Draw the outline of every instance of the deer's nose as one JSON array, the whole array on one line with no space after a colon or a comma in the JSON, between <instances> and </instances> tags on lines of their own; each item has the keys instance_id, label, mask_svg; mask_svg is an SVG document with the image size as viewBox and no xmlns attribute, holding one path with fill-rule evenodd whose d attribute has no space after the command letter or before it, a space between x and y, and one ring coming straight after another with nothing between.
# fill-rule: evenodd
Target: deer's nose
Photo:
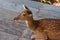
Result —
<instances>
[{"instance_id":1,"label":"deer's nose","mask_svg":"<svg viewBox=\"0 0 60 40\"><path fill-rule=\"evenodd\" d=\"M13 20L17 20L16 16Z\"/></svg>"},{"instance_id":2,"label":"deer's nose","mask_svg":"<svg viewBox=\"0 0 60 40\"><path fill-rule=\"evenodd\" d=\"M19 17L15 17L14 20L19 20Z\"/></svg>"},{"instance_id":3,"label":"deer's nose","mask_svg":"<svg viewBox=\"0 0 60 40\"><path fill-rule=\"evenodd\" d=\"M12 19L15 20L16 20L16 18Z\"/></svg>"}]
</instances>

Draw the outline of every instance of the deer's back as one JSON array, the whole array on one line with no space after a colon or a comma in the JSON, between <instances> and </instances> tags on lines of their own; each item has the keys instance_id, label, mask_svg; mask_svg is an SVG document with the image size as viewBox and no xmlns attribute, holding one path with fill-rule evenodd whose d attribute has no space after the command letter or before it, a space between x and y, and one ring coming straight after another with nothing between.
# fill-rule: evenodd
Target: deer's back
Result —
<instances>
[{"instance_id":1,"label":"deer's back","mask_svg":"<svg viewBox=\"0 0 60 40\"><path fill-rule=\"evenodd\" d=\"M43 27L45 29L50 30L54 30L55 28L56 32L58 30L59 32L60 28L60 19L43 19L38 22L39 23L39 27Z\"/></svg>"}]
</instances>

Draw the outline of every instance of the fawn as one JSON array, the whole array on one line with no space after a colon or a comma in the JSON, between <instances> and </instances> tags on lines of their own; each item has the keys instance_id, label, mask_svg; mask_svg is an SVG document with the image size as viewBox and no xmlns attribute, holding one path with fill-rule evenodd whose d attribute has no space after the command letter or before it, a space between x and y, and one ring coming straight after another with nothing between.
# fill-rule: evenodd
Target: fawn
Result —
<instances>
[{"instance_id":1,"label":"fawn","mask_svg":"<svg viewBox=\"0 0 60 40\"><path fill-rule=\"evenodd\" d=\"M28 28L34 32L34 33L38 35L37 37L40 37L38 36L42 34L44 38L44 40L60 40L60 19L55 19L49 18L51 19L47 18L38 20L34 20L33 17L32 11L25 5L24 6L24 10L20 13L21 14L16 17L13 19L19 21L20 20L25 21ZM32 40L35 40L33 37Z\"/></svg>"}]
</instances>

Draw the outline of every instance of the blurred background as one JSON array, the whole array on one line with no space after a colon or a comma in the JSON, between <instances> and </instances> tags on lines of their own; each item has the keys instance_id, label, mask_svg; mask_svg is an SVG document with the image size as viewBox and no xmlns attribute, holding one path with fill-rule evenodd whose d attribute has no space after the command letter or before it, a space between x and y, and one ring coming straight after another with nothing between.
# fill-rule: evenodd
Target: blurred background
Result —
<instances>
[{"instance_id":1,"label":"blurred background","mask_svg":"<svg viewBox=\"0 0 60 40\"><path fill-rule=\"evenodd\" d=\"M32 1L36 1L48 4L53 4L55 2L60 2L60 0L34 0Z\"/></svg>"}]
</instances>

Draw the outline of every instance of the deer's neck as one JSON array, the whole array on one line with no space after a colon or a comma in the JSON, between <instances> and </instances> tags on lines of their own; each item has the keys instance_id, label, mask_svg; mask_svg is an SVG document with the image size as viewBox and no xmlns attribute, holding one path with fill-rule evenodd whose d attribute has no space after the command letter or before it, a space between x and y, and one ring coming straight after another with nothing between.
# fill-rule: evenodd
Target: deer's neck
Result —
<instances>
[{"instance_id":1,"label":"deer's neck","mask_svg":"<svg viewBox=\"0 0 60 40\"><path fill-rule=\"evenodd\" d=\"M27 27L32 30L34 30L36 26L34 25L35 23L36 22L32 19L28 20L26 22Z\"/></svg>"}]
</instances>

